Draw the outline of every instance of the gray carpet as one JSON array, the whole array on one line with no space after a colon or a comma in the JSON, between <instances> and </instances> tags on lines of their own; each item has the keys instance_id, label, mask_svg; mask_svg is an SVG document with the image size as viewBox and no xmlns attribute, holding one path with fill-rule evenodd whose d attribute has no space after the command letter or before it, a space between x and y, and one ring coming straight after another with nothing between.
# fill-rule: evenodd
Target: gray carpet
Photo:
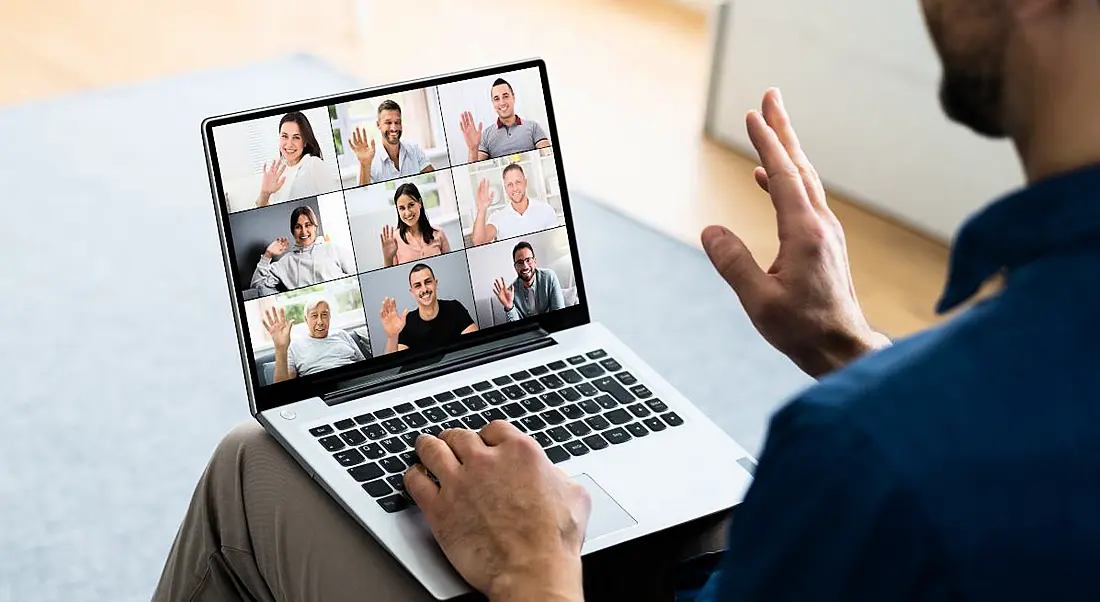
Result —
<instances>
[{"instance_id":1,"label":"gray carpet","mask_svg":"<svg viewBox=\"0 0 1100 602\"><path fill-rule=\"evenodd\" d=\"M3 302L0 360L5 415L0 424L0 600L131 601L149 597L195 481L220 436L248 415L199 132L202 117L351 89L357 82L310 57L295 56L250 67L200 73L0 109L5 148L0 167L6 259L0 266ZM767 418L779 402L810 382L758 338L726 286L714 275L703 254L635 223L573 191L579 242L595 318L605 323L747 448L759 450ZM568 168L569 140L562 143Z\"/></svg>"}]
</instances>

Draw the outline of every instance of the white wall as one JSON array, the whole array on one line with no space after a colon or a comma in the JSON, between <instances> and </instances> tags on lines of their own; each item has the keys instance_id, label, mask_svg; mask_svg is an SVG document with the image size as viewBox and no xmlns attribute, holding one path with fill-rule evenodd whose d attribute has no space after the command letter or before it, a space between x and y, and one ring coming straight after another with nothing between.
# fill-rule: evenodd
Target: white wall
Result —
<instances>
[{"instance_id":1,"label":"white wall","mask_svg":"<svg viewBox=\"0 0 1100 602\"><path fill-rule=\"evenodd\" d=\"M744 112L757 106L766 88L779 85L805 150L830 188L941 239L948 239L967 215L1023 181L1014 151L1007 142L986 140L945 119L938 101L940 68L916 1L847 0L841 3L806 0L739 0L719 14L725 34L719 44L708 130L715 138L755 156L744 128Z\"/></svg>"}]
</instances>

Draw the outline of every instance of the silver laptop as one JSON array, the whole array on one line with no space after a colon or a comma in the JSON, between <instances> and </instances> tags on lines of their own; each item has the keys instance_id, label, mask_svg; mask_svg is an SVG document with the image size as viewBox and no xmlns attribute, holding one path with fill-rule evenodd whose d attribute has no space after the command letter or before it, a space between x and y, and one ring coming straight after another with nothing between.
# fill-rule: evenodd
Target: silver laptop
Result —
<instances>
[{"instance_id":1,"label":"silver laptop","mask_svg":"<svg viewBox=\"0 0 1100 602\"><path fill-rule=\"evenodd\" d=\"M201 126L251 412L302 467L438 600L470 591L437 548L424 520L403 489L402 474L416 461L415 437L449 428L479 429L492 420L506 420L536 439L556 466L586 486L594 504L583 550L587 554L729 508L739 502L751 479L752 458L608 329L592 322L544 62L528 61L352 92L206 119Z\"/></svg>"}]
</instances>

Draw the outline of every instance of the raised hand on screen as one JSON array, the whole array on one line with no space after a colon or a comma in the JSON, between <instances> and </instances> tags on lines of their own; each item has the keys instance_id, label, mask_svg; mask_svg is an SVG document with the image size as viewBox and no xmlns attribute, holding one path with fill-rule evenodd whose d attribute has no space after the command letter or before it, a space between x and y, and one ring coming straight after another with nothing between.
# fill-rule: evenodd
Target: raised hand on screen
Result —
<instances>
[{"instance_id":1,"label":"raised hand on screen","mask_svg":"<svg viewBox=\"0 0 1100 602\"><path fill-rule=\"evenodd\" d=\"M464 111L461 115L460 128L467 148L473 150L477 149L481 141L483 126L482 122L475 123L472 113L468 111Z\"/></svg>"},{"instance_id":2,"label":"raised hand on screen","mask_svg":"<svg viewBox=\"0 0 1100 602\"><path fill-rule=\"evenodd\" d=\"M494 292L506 311L512 311L514 300L514 284L507 284L504 278L499 278L494 281Z\"/></svg>"},{"instance_id":3,"label":"raised hand on screen","mask_svg":"<svg viewBox=\"0 0 1100 602\"><path fill-rule=\"evenodd\" d=\"M263 175L261 185L261 194L265 196L273 195L276 192L284 185L286 179L284 175L286 166L283 161L276 159L269 164L265 164L263 168Z\"/></svg>"},{"instance_id":4,"label":"raised hand on screen","mask_svg":"<svg viewBox=\"0 0 1100 602\"><path fill-rule=\"evenodd\" d=\"M277 349L287 349L290 343L290 334L293 324L293 320L286 320L285 309L272 307L265 312L262 318L263 325L268 332L272 339L273 343Z\"/></svg>"},{"instance_id":5,"label":"raised hand on screen","mask_svg":"<svg viewBox=\"0 0 1100 602\"><path fill-rule=\"evenodd\" d=\"M381 320L384 330L389 338L396 338L405 327L408 310L398 311L396 306L396 302L394 298L387 297L383 301L380 313Z\"/></svg>"},{"instance_id":6,"label":"raised hand on screen","mask_svg":"<svg viewBox=\"0 0 1100 602\"><path fill-rule=\"evenodd\" d=\"M376 144L373 137L371 137L367 131L361 128L356 128L353 133L350 142L350 146L361 165L369 166L372 162L375 156L376 150Z\"/></svg>"},{"instance_id":7,"label":"raised hand on screen","mask_svg":"<svg viewBox=\"0 0 1100 602\"><path fill-rule=\"evenodd\" d=\"M476 202L478 213L484 213L492 203L495 197L495 193L490 190L488 182L486 179L482 179L480 182L476 191Z\"/></svg>"},{"instance_id":8,"label":"raised hand on screen","mask_svg":"<svg viewBox=\"0 0 1100 602\"><path fill-rule=\"evenodd\" d=\"M290 245L288 238L284 237L274 239L265 250L264 256L270 259L279 257L286 252Z\"/></svg>"},{"instance_id":9,"label":"raised hand on screen","mask_svg":"<svg viewBox=\"0 0 1100 602\"><path fill-rule=\"evenodd\" d=\"M398 246L397 239L396 228L389 225L384 225L380 237L383 254L383 257L388 261L387 265L392 265L397 253Z\"/></svg>"}]
</instances>

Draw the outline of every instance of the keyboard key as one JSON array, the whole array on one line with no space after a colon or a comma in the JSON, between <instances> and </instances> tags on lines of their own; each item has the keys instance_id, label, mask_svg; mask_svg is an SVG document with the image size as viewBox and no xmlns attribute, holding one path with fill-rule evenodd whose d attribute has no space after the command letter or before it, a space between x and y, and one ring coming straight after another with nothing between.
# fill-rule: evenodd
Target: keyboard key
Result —
<instances>
[{"instance_id":1,"label":"keyboard key","mask_svg":"<svg viewBox=\"0 0 1100 602\"><path fill-rule=\"evenodd\" d=\"M333 436L324 437L318 441L328 452L334 452L343 449L345 446L344 442L337 436L333 435Z\"/></svg>"},{"instance_id":2,"label":"keyboard key","mask_svg":"<svg viewBox=\"0 0 1100 602\"><path fill-rule=\"evenodd\" d=\"M370 443L370 444L359 447L360 452L369 460L377 460L386 455L386 452L379 443Z\"/></svg>"},{"instance_id":3,"label":"keyboard key","mask_svg":"<svg viewBox=\"0 0 1100 602\"><path fill-rule=\"evenodd\" d=\"M568 405L559 409L569 420L576 420L582 418L586 412L578 405Z\"/></svg>"},{"instance_id":4,"label":"keyboard key","mask_svg":"<svg viewBox=\"0 0 1100 602\"><path fill-rule=\"evenodd\" d=\"M529 369L530 374L534 376L540 376L548 373L551 369L546 366L537 366Z\"/></svg>"},{"instance_id":5,"label":"keyboard key","mask_svg":"<svg viewBox=\"0 0 1100 602\"><path fill-rule=\"evenodd\" d=\"M590 399L586 399L577 405L588 414L594 414L598 413L603 410L598 403L594 400Z\"/></svg>"},{"instance_id":6,"label":"keyboard key","mask_svg":"<svg viewBox=\"0 0 1100 602\"><path fill-rule=\"evenodd\" d=\"M671 426L675 427L683 424L683 419L674 412L670 412L661 416L663 420Z\"/></svg>"},{"instance_id":7,"label":"keyboard key","mask_svg":"<svg viewBox=\"0 0 1100 602\"><path fill-rule=\"evenodd\" d=\"M331 425L322 425L320 426L309 429L310 434L316 437L320 437L331 434L335 431Z\"/></svg>"},{"instance_id":8,"label":"keyboard key","mask_svg":"<svg viewBox=\"0 0 1100 602\"><path fill-rule=\"evenodd\" d=\"M340 434L341 439L350 446L356 446L366 442L368 440L359 429L353 429Z\"/></svg>"},{"instance_id":9,"label":"keyboard key","mask_svg":"<svg viewBox=\"0 0 1100 602\"><path fill-rule=\"evenodd\" d=\"M622 369L622 366L613 358L608 358L599 362L601 366L602 366L609 371L616 372Z\"/></svg>"},{"instance_id":10,"label":"keyboard key","mask_svg":"<svg viewBox=\"0 0 1100 602\"><path fill-rule=\"evenodd\" d=\"M631 435L622 428L618 427L603 432L603 436L612 444L620 444L632 439Z\"/></svg>"},{"instance_id":11,"label":"keyboard key","mask_svg":"<svg viewBox=\"0 0 1100 602\"><path fill-rule=\"evenodd\" d=\"M429 434L434 436L438 436L444 430L440 426L434 425L430 425L421 429L423 433Z\"/></svg>"},{"instance_id":12,"label":"keyboard key","mask_svg":"<svg viewBox=\"0 0 1100 602\"><path fill-rule=\"evenodd\" d=\"M478 392L484 392L492 389L492 384L487 381L481 381L472 385L473 389Z\"/></svg>"},{"instance_id":13,"label":"keyboard key","mask_svg":"<svg viewBox=\"0 0 1100 602\"><path fill-rule=\"evenodd\" d=\"M549 447L553 445L553 440L544 432L536 432L532 436L540 445L544 449Z\"/></svg>"},{"instance_id":14,"label":"keyboard key","mask_svg":"<svg viewBox=\"0 0 1100 602\"><path fill-rule=\"evenodd\" d=\"M662 402L659 398L655 398L646 401L645 403L653 412L662 413L668 410L667 405Z\"/></svg>"},{"instance_id":15,"label":"keyboard key","mask_svg":"<svg viewBox=\"0 0 1100 602\"><path fill-rule=\"evenodd\" d=\"M473 388L469 386L464 386L453 390L453 393L460 398L470 396L473 392Z\"/></svg>"},{"instance_id":16,"label":"keyboard key","mask_svg":"<svg viewBox=\"0 0 1100 602\"><path fill-rule=\"evenodd\" d=\"M346 430L355 427L355 423L351 418L345 419L335 422L335 427L340 430Z\"/></svg>"},{"instance_id":17,"label":"keyboard key","mask_svg":"<svg viewBox=\"0 0 1100 602\"><path fill-rule=\"evenodd\" d=\"M542 413L539 416L550 425L555 425L560 424L566 420L564 416L557 410L552 409Z\"/></svg>"},{"instance_id":18,"label":"keyboard key","mask_svg":"<svg viewBox=\"0 0 1100 602\"><path fill-rule=\"evenodd\" d=\"M415 441L420 437L420 432L416 431L411 431L402 435L401 434L401 438L410 448L415 447Z\"/></svg>"},{"instance_id":19,"label":"keyboard key","mask_svg":"<svg viewBox=\"0 0 1100 602\"><path fill-rule=\"evenodd\" d=\"M629 411L635 416L639 418L643 418L649 416L651 412L649 410L645 405L639 403L628 407Z\"/></svg>"},{"instance_id":20,"label":"keyboard key","mask_svg":"<svg viewBox=\"0 0 1100 602\"><path fill-rule=\"evenodd\" d=\"M577 421L569 424L567 428L574 436L583 437L591 432L591 428L582 421Z\"/></svg>"},{"instance_id":21,"label":"keyboard key","mask_svg":"<svg viewBox=\"0 0 1100 602\"><path fill-rule=\"evenodd\" d=\"M637 380L631 373L627 372L622 372L615 375L615 378L624 385L628 386L636 384Z\"/></svg>"},{"instance_id":22,"label":"keyboard key","mask_svg":"<svg viewBox=\"0 0 1100 602\"><path fill-rule=\"evenodd\" d=\"M405 493L404 478L404 474L399 474L397 475L390 475L386 477L386 480L393 489L399 492Z\"/></svg>"},{"instance_id":23,"label":"keyboard key","mask_svg":"<svg viewBox=\"0 0 1100 602\"><path fill-rule=\"evenodd\" d=\"M605 374L605 370L598 364L585 364L579 368L579 372L587 378L596 378Z\"/></svg>"},{"instance_id":24,"label":"keyboard key","mask_svg":"<svg viewBox=\"0 0 1100 602\"><path fill-rule=\"evenodd\" d=\"M403 432L408 429L407 425L399 418L393 418L383 422L382 425L390 434L398 434Z\"/></svg>"},{"instance_id":25,"label":"keyboard key","mask_svg":"<svg viewBox=\"0 0 1100 602\"><path fill-rule=\"evenodd\" d=\"M521 432L526 433L527 431L526 427L522 425L519 421L513 420L509 422L518 429Z\"/></svg>"},{"instance_id":26,"label":"keyboard key","mask_svg":"<svg viewBox=\"0 0 1100 602\"><path fill-rule=\"evenodd\" d=\"M382 441L381 444L389 453L394 454L405 450L407 447L402 439L396 437L392 437Z\"/></svg>"},{"instance_id":27,"label":"keyboard key","mask_svg":"<svg viewBox=\"0 0 1100 602\"><path fill-rule=\"evenodd\" d=\"M400 414L407 414L415 409L413 403L403 403L394 407L395 411Z\"/></svg>"},{"instance_id":28,"label":"keyboard key","mask_svg":"<svg viewBox=\"0 0 1100 602\"><path fill-rule=\"evenodd\" d=\"M651 431L657 432L661 431L667 428L664 422L662 422L658 417L646 418L643 422Z\"/></svg>"},{"instance_id":29,"label":"keyboard key","mask_svg":"<svg viewBox=\"0 0 1100 602\"><path fill-rule=\"evenodd\" d=\"M538 416L527 416L521 419L521 423L530 431L537 431L543 429L546 425L544 421Z\"/></svg>"},{"instance_id":30,"label":"keyboard key","mask_svg":"<svg viewBox=\"0 0 1100 602\"><path fill-rule=\"evenodd\" d=\"M550 370L558 371L563 369L567 367L567 364L563 361L559 360L559 361L550 362L547 366Z\"/></svg>"},{"instance_id":31,"label":"keyboard key","mask_svg":"<svg viewBox=\"0 0 1100 602\"><path fill-rule=\"evenodd\" d=\"M597 388L605 393L612 395L620 404L629 404L636 400L634 396L611 377L605 377L591 381Z\"/></svg>"},{"instance_id":32,"label":"keyboard key","mask_svg":"<svg viewBox=\"0 0 1100 602\"><path fill-rule=\"evenodd\" d=\"M357 449L353 448L340 452L336 453L332 456L342 465L340 466L349 467L354 466L365 461L365 457Z\"/></svg>"},{"instance_id":33,"label":"keyboard key","mask_svg":"<svg viewBox=\"0 0 1100 602\"><path fill-rule=\"evenodd\" d=\"M443 403L451 401L456 399L456 397L453 393L448 391L449 392L443 392L434 396L438 402Z\"/></svg>"},{"instance_id":34,"label":"keyboard key","mask_svg":"<svg viewBox=\"0 0 1100 602\"><path fill-rule=\"evenodd\" d=\"M495 420L507 420L507 417L504 413L500 408L492 408L481 413L482 416L487 422L491 422Z\"/></svg>"},{"instance_id":35,"label":"keyboard key","mask_svg":"<svg viewBox=\"0 0 1100 602\"><path fill-rule=\"evenodd\" d=\"M510 418L517 418L524 415L526 412L523 407L516 403L511 403L506 405L501 408L506 415Z\"/></svg>"},{"instance_id":36,"label":"keyboard key","mask_svg":"<svg viewBox=\"0 0 1100 602\"><path fill-rule=\"evenodd\" d=\"M404 415L404 420L411 428L418 428L428 425L428 420L423 415L418 412L414 412L405 416Z\"/></svg>"},{"instance_id":37,"label":"keyboard key","mask_svg":"<svg viewBox=\"0 0 1100 602\"><path fill-rule=\"evenodd\" d=\"M641 399L645 399L650 397L654 394L645 386L640 384L634 386L630 388L630 391L637 397Z\"/></svg>"},{"instance_id":38,"label":"keyboard key","mask_svg":"<svg viewBox=\"0 0 1100 602\"><path fill-rule=\"evenodd\" d=\"M532 376L526 371L518 371L510 375L513 380L520 381L530 378Z\"/></svg>"},{"instance_id":39,"label":"keyboard key","mask_svg":"<svg viewBox=\"0 0 1100 602\"><path fill-rule=\"evenodd\" d=\"M447 429L460 429L464 428L464 424L459 420L453 419L442 423L442 427L446 430Z\"/></svg>"},{"instance_id":40,"label":"keyboard key","mask_svg":"<svg viewBox=\"0 0 1100 602\"><path fill-rule=\"evenodd\" d=\"M606 440L599 434L597 433L583 438L582 441L592 449L597 450L603 449L609 446Z\"/></svg>"},{"instance_id":41,"label":"keyboard key","mask_svg":"<svg viewBox=\"0 0 1100 602\"><path fill-rule=\"evenodd\" d=\"M392 474L400 473L404 472L407 468L399 457L394 456L386 458L380 461L379 465L387 471Z\"/></svg>"},{"instance_id":42,"label":"keyboard key","mask_svg":"<svg viewBox=\"0 0 1100 602\"><path fill-rule=\"evenodd\" d=\"M550 391L539 396L539 399L548 406L555 407L565 403L565 399L556 392Z\"/></svg>"},{"instance_id":43,"label":"keyboard key","mask_svg":"<svg viewBox=\"0 0 1100 602\"><path fill-rule=\"evenodd\" d=\"M590 397L595 396L599 394L599 390L594 387L591 383L586 382L580 384L576 386L576 390L586 397Z\"/></svg>"},{"instance_id":44,"label":"keyboard key","mask_svg":"<svg viewBox=\"0 0 1100 602\"><path fill-rule=\"evenodd\" d=\"M584 380L583 376L575 370L569 369L558 373L558 376L567 383L572 384L578 384Z\"/></svg>"},{"instance_id":45,"label":"keyboard key","mask_svg":"<svg viewBox=\"0 0 1100 602\"><path fill-rule=\"evenodd\" d=\"M613 409L618 405L612 397L608 395L602 395L595 400L601 408L606 409Z\"/></svg>"},{"instance_id":46,"label":"keyboard key","mask_svg":"<svg viewBox=\"0 0 1100 602\"><path fill-rule=\"evenodd\" d=\"M375 423L363 428L362 430L370 440L379 440L386 436L387 432L380 424Z\"/></svg>"},{"instance_id":47,"label":"keyboard key","mask_svg":"<svg viewBox=\"0 0 1100 602\"><path fill-rule=\"evenodd\" d=\"M399 456L404 463L408 466L411 467L416 464L420 463L419 457L415 451L407 451L400 454Z\"/></svg>"},{"instance_id":48,"label":"keyboard key","mask_svg":"<svg viewBox=\"0 0 1100 602\"><path fill-rule=\"evenodd\" d=\"M540 393L546 389L542 384L537 381L533 380L528 380L521 383L522 388L529 393L533 395Z\"/></svg>"},{"instance_id":49,"label":"keyboard key","mask_svg":"<svg viewBox=\"0 0 1100 602\"><path fill-rule=\"evenodd\" d=\"M376 500L386 513L394 513L399 512L408 508L410 504L408 500L401 494L397 494L379 499Z\"/></svg>"},{"instance_id":50,"label":"keyboard key","mask_svg":"<svg viewBox=\"0 0 1100 602\"><path fill-rule=\"evenodd\" d=\"M581 440L574 440L567 443L563 446L572 456L581 456L589 453L589 449Z\"/></svg>"},{"instance_id":51,"label":"keyboard key","mask_svg":"<svg viewBox=\"0 0 1100 602\"><path fill-rule=\"evenodd\" d=\"M355 422L360 425L365 425L373 422L377 419L373 414L369 413L365 413L354 417Z\"/></svg>"},{"instance_id":52,"label":"keyboard key","mask_svg":"<svg viewBox=\"0 0 1100 602\"><path fill-rule=\"evenodd\" d=\"M577 365L586 362L584 356L578 355L567 358L568 364Z\"/></svg>"},{"instance_id":53,"label":"keyboard key","mask_svg":"<svg viewBox=\"0 0 1100 602\"><path fill-rule=\"evenodd\" d=\"M415 404L421 408L426 408L431 406L438 402L432 397L426 397L415 400Z\"/></svg>"},{"instance_id":54,"label":"keyboard key","mask_svg":"<svg viewBox=\"0 0 1100 602\"><path fill-rule=\"evenodd\" d=\"M565 427L557 426L545 432L556 442L560 443L568 440L572 438L572 435Z\"/></svg>"},{"instance_id":55,"label":"keyboard key","mask_svg":"<svg viewBox=\"0 0 1100 602\"><path fill-rule=\"evenodd\" d=\"M581 399L581 394L575 389L571 387L565 387L557 392L565 399L570 402L575 402Z\"/></svg>"},{"instance_id":56,"label":"keyboard key","mask_svg":"<svg viewBox=\"0 0 1100 602\"><path fill-rule=\"evenodd\" d=\"M470 415L463 417L462 420L469 429L478 430L487 425L489 423L478 414L470 414Z\"/></svg>"},{"instance_id":57,"label":"keyboard key","mask_svg":"<svg viewBox=\"0 0 1100 602\"><path fill-rule=\"evenodd\" d=\"M396 413L393 408L384 408L374 412L375 416L379 419L385 419L390 418L396 415Z\"/></svg>"},{"instance_id":58,"label":"keyboard key","mask_svg":"<svg viewBox=\"0 0 1100 602\"><path fill-rule=\"evenodd\" d=\"M462 400L463 404L471 410L474 411L478 411L484 409L488 405L486 401L483 400L481 396L476 395L469 397Z\"/></svg>"},{"instance_id":59,"label":"keyboard key","mask_svg":"<svg viewBox=\"0 0 1100 602\"><path fill-rule=\"evenodd\" d=\"M428 418L431 422L436 423L441 422L447 418L447 413L442 407L432 407L424 410L423 415Z\"/></svg>"},{"instance_id":60,"label":"keyboard key","mask_svg":"<svg viewBox=\"0 0 1100 602\"><path fill-rule=\"evenodd\" d=\"M600 349L589 352L586 354L589 359L596 360L601 358L606 357L607 353L603 349Z\"/></svg>"},{"instance_id":61,"label":"keyboard key","mask_svg":"<svg viewBox=\"0 0 1100 602\"><path fill-rule=\"evenodd\" d=\"M638 437L642 437L646 436L650 433L643 424L638 422L634 422L627 425L626 428L633 436Z\"/></svg>"},{"instance_id":62,"label":"keyboard key","mask_svg":"<svg viewBox=\"0 0 1100 602\"><path fill-rule=\"evenodd\" d=\"M620 408L602 415L606 418L613 424L617 425L621 425L631 421L633 416L623 408Z\"/></svg>"},{"instance_id":63,"label":"keyboard key","mask_svg":"<svg viewBox=\"0 0 1100 602\"><path fill-rule=\"evenodd\" d=\"M509 399L515 400L523 398L526 394L523 388L517 385L510 385L501 390Z\"/></svg>"},{"instance_id":64,"label":"keyboard key","mask_svg":"<svg viewBox=\"0 0 1100 602\"><path fill-rule=\"evenodd\" d=\"M551 374L541 377L539 380L542 384L548 388L552 389L556 389L564 386L563 380L556 375Z\"/></svg>"},{"instance_id":65,"label":"keyboard key","mask_svg":"<svg viewBox=\"0 0 1100 602\"><path fill-rule=\"evenodd\" d=\"M462 416L467 413L466 407L459 401L448 403L442 406L449 416L454 417Z\"/></svg>"},{"instance_id":66,"label":"keyboard key","mask_svg":"<svg viewBox=\"0 0 1100 602\"><path fill-rule=\"evenodd\" d=\"M543 410L546 406L537 398L531 397L524 400L520 402L525 409L530 412L537 412Z\"/></svg>"},{"instance_id":67,"label":"keyboard key","mask_svg":"<svg viewBox=\"0 0 1100 602\"><path fill-rule=\"evenodd\" d=\"M571 456L566 450L559 446L555 446L545 450L548 458L555 464L569 459Z\"/></svg>"},{"instance_id":68,"label":"keyboard key","mask_svg":"<svg viewBox=\"0 0 1100 602\"><path fill-rule=\"evenodd\" d=\"M493 383L499 386L503 386L513 382L510 376L504 375L506 376L501 376L493 379Z\"/></svg>"},{"instance_id":69,"label":"keyboard key","mask_svg":"<svg viewBox=\"0 0 1100 602\"><path fill-rule=\"evenodd\" d=\"M358 482L366 482L380 477L385 473L377 463L370 463L350 468L347 472Z\"/></svg>"},{"instance_id":70,"label":"keyboard key","mask_svg":"<svg viewBox=\"0 0 1100 602\"><path fill-rule=\"evenodd\" d=\"M363 484L363 489L370 495L375 498L387 495L393 492L393 490L382 478Z\"/></svg>"},{"instance_id":71,"label":"keyboard key","mask_svg":"<svg viewBox=\"0 0 1100 602\"><path fill-rule=\"evenodd\" d=\"M611 425L606 419L601 416L591 416L593 417L586 418L585 421L589 426L595 430L602 430L607 428Z\"/></svg>"},{"instance_id":72,"label":"keyboard key","mask_svg":"<svg viewBox=\"0 0 1100 602\"><path fill-rule=\"evenodd\" d=\"M491 404L494 405L501 405L507 401L507 397L500 391L496 390L486 392L482 397Z\"/></svg>"}]
</instances>

